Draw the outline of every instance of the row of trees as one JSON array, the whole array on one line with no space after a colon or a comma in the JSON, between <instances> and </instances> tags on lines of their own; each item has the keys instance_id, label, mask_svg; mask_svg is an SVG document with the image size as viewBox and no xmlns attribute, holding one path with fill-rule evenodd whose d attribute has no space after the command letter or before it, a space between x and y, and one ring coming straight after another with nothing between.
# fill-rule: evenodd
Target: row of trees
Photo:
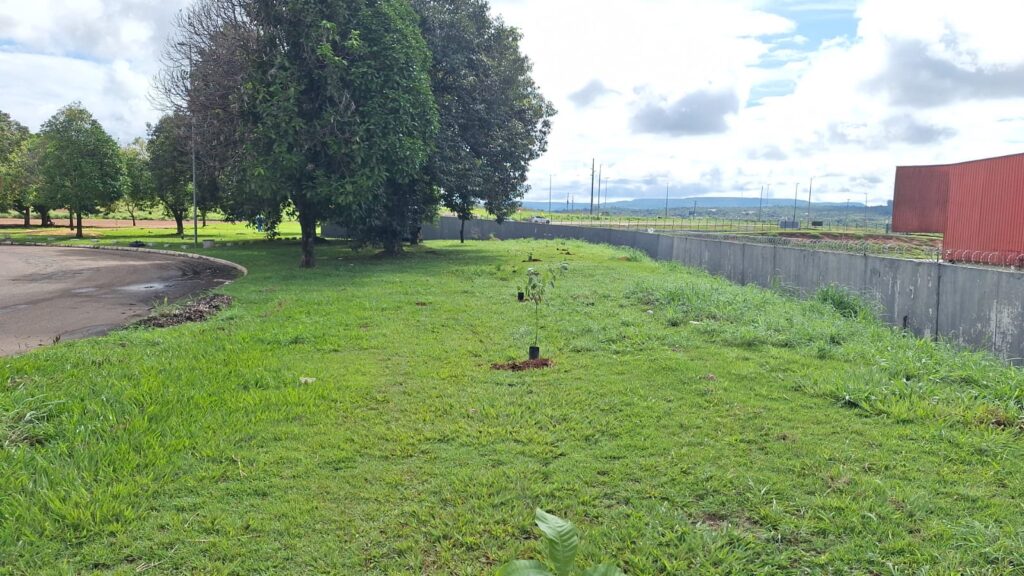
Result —
<instances>
[{"instance_id":1,"label":"row of trees","mask_svg":"<svg viewBox=\"0 0 1024 576\"><path fill-rule=\"evenodd\" d=\"M35 134L5 113L0 112L0 211L14 210L22 214L26 226L30 225L32 211L38 214L42 225L52 225L51 212L56 209L68 209L71 225L81 239L83 215L112 211L117 206L125 208L135 223L137 213L160 204L176 221L179 235L183 233L183 222L192 204L191 182L184 175L189 170L190 150L179 136L181 130L174 126L177 117L169 117L150 129L150 141L139 138L122 149L85 108L76 103L61 109ZM200 199L199 206L204 212L212 207Z\"/></svg>"},{"instance_id":2,"label":"row of trees","mask_svg":"<svg viewBox=\"0 0 1024 576\"><path fill-rule=\"evenodd\" d=\"M197 152L199 191L233 220L265 223L272 234L286 214L297 218L302 230L302 267L315 266L314 243L317 223L329 220L344 224L356 240L398 253L404 240L416 241L421 224L443 205L466 221L480 204L500 220L510 216L525 192L528 165L545 150L553 108L541 95L531 77L531 63L519 50L520 32L491 17L487 0L201 0L179 16L158 86L170 113L154 128L150 141L151 173L156 184L182 182L189 171L173 162L154 162L160 146Z\"/></svg>"}]
</instances>

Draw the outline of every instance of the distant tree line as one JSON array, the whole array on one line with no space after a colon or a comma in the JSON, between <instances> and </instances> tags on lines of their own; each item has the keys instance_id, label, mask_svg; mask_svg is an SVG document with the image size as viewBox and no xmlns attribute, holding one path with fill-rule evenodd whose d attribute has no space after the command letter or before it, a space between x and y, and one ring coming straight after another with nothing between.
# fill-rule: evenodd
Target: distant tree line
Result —
<instances>
[{"instance_id":1,"label":"distant tree line","mask_svg":"<svg viewBox=\"0 0 1024 576\"><path fill-rule=\"evenodd\" d=\"M127 211L135 226L139 213L159 206L176 221L178 234L183 234L185 218L192 205L192 184L185 175L190 169L190 149L173 132L175 118L166 118L149 130L149 141L140 138L121 148L93 116L80 103L73 103L60 110L44 124L37 135L4 112L0 112L0 211L14 210L22 215L25 227L31 225L33 212L37 213L41 226L53 226L52 211L65 208L70 216L68 225L76 231L76 237L83 237L82 215L109 213L120 207ZM200 197L199 207L204 213L215 207Z\"/></svg>"},{"instance_id":2,"label":"distant tree line","mask_svg":"<svg viewBox=\"0 0 1024 576\"><path fill-rule=\"evenodd\" d=\"M390 253L400 252L404 242L416 243L422 223L435 217L442 205L466 221L480 205L501 221L512 215L526 191L529 164L545 151L554 110L532 80L531 62L521 53L519 32L491 14L487 0L200 0L178 15L156 86L167 114L149 129L148 137L120 148L80 103L63 108L34 135L4 113L0 118L0 210L17 210L29 224L32 211L48 226L52 210L68 208L80 238L82 216L122 206L135 222L138 213L158 205L175 221L180 235L196 194L198 212L219 210L230 220L261 224L272 237L286 217L296 218L302 230L302 267L313 267L317 224L330 220L345 225L358 245L378 245ZM193 192L193 153L196 185Z\"/></svg>"},{"instance_id":3,"label":"distant tree line","mask_svg":"<svg viewBox=\"0 0 1024 576\"><path fill-rule=\"evenodd\" d=\"M404 242L417 242L420 227L444 206L466 221L479 204L500 220L509 217L526 191L528 165L545 150L553 109L532 80L530 61L521 53L519 32L490 15L486 0L201 0L179 15L157 86L170 113L156 126L149 142L154 184L158 190L186 190L182 154L195 142L201 200L220 209L231 220L262 223L273 235L286 215L298 220L302 233L302 267L315 266L314 244L318 222L333 221L344 225L359 245L381 245L389 254L401 251ZM158 153L158 141L169 150Z\"/></svg>"}]
</instances>

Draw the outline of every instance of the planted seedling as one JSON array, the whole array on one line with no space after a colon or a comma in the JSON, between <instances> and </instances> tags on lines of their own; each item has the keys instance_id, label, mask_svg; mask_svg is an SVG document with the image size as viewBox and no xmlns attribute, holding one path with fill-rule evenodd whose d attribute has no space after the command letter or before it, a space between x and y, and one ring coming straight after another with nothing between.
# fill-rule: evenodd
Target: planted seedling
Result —
<instances>
[{"instance_id":1,"label":"planted seedling","mask_svg":"<svg viewBox=\"0 0 1024 576\"><path fill-rule=\"evenodd\" d=\"M530 268L527 272L527 280L525 290L525 296L527 300L534 304L535 314L535 334L534 345L529 348L529 360L537 360L541 357L539 344L541 317L541 305L544 303L548 288L554 288L558 277L568 271L568 264L563 263L556 267L550 267L542 271L536 268Z\"/></svg>"},{"instance_id":2,"label":"planted seedling","mask_svg":"<svg viewBox=\"0 0 1024 576\"><path fill-rule=\"evenodd\" d=\"M604 564L581 571L576 570L576 557L580 540L579 534L576 528L571 522L537 509L535 513L535 521L544 536L547 564L536 560L517 560L504 565L497 571L497 576L571 576L576 573L585 576L627 576L616 565Z\"/></svg>"}]
</instances>

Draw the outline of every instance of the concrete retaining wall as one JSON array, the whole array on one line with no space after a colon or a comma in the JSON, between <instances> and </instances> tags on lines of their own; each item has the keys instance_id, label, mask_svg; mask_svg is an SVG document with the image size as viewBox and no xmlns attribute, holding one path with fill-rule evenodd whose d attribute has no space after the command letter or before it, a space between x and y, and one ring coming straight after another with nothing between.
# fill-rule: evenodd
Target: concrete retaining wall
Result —
<instances>
[{"instance_id":1,"label":"concrete retaining wall","mask_svg":"<svg viewBox=\"0 0 1024 576\"><path fill-rule=\"evenodd\" d=\"M866 295L880 304L885 322L903 327L922 337L942 337L967 347L988 350L1015 364L1024 364L1024 273L1014 271L786 247L689 237L680 237L625 230L508 222L500 225L492 221L474 220L466 223L466 239L570 239L635 248L658 260L679 262L741 284L754 284L764 287L782 285L804 295L812 294L821 287L834 284ZM423 227L424 240L459 239L460 222L454 218L442 218L435 224ZM332 236L331 227L326 225L324 234Z\"/></svg>"}]
</instances>

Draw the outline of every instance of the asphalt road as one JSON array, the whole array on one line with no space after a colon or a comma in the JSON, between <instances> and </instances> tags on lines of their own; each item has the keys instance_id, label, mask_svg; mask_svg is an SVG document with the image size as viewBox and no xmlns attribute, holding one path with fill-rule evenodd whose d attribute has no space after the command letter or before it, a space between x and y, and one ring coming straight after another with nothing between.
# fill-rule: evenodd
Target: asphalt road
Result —
<instances>
[{"instance_id":1,"label":"asphalt road","mask_svg":"<svg viewBox=\"0 0 1024 576\"><path fill-rule=\"evenodd\" d=\"M153 307L166 301L172 302L225 283L238 276L237 270L208 261L156 254L83 249L16 246L0 246L0 356L18 354L51 343L100 335L145 317Z\"/></svg>"}]
</instances>

